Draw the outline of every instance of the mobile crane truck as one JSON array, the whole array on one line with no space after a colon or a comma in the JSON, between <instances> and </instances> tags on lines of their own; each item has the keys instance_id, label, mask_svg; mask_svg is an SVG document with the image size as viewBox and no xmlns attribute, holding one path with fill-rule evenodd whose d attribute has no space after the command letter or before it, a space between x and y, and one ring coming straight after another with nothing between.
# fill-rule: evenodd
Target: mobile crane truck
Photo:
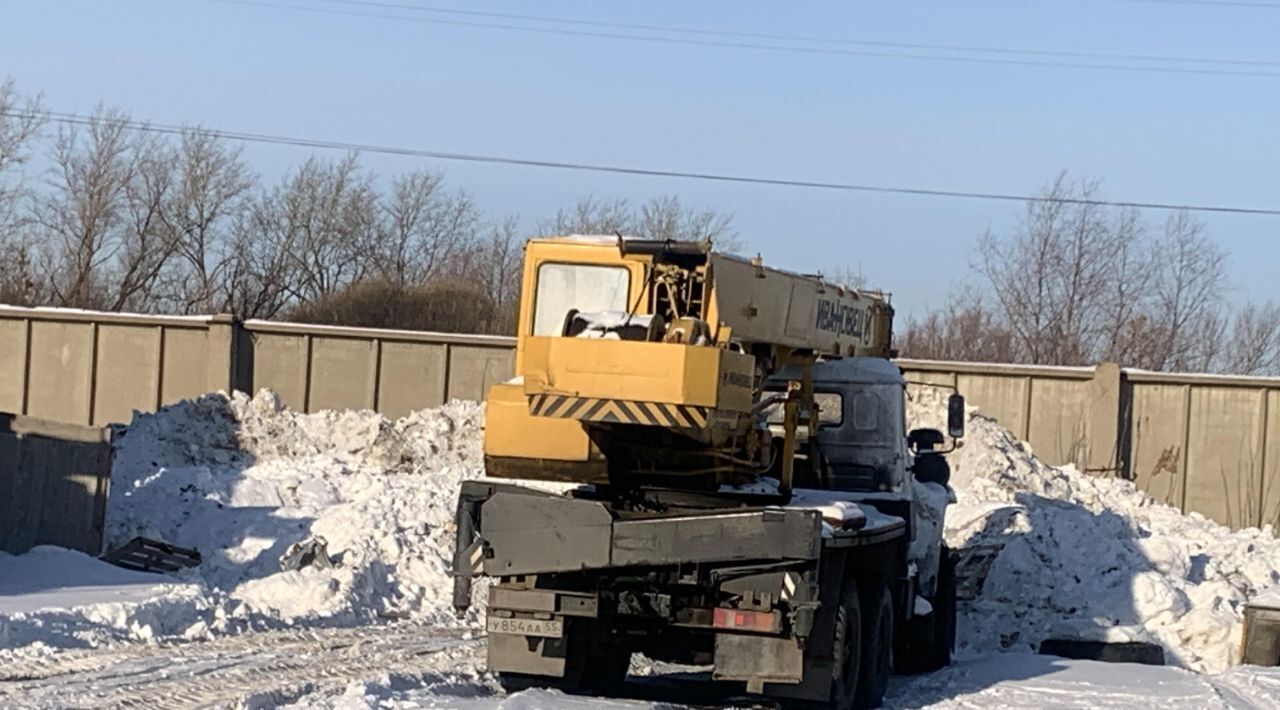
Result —
<instances>
[{"instance_id":1,"label":"mobile crane truck","mask_svg":"<svg viewBox=\"0 0 1280 710\"><path fill-rule=\"evenodd\" d=\"M463 483L458 502L454 605L463 614L471 602L473 577L489 577L486 619L488 665L504 683L607 692L625 679L633 652L673 663L711 665L713 679L743 682L748 693L844 709L877 706L892 672L933 670L949 662L955 634L954 571L941 537L943 511L953 499L942 445L963 435L963 399L953 394L948 403L948 432L905 429L905 381L891 357L892 309L886 297L716 252L708 244L599 237L533 239L526 245L514 380L493 386L486 396L485 478Z\"/></svg>"}]
</instances>

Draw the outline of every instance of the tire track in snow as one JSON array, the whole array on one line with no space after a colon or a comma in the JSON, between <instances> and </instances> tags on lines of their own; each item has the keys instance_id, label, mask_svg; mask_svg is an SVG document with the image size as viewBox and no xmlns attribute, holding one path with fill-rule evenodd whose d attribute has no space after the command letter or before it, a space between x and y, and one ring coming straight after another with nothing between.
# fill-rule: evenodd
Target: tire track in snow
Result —
<instances>
[{"instance_id":1,"label":"tire track in snow","mask_svg":"<svg viewBox=\"0 0 1280 710\"><path fill-rule=\"evenodd\" d=\"M384 675L427 675L453 671L474 672L481 647L480 641L467 638L467 631L410 625L304 631L260 632L202 642L165 646L128 647L66 652L43 658L15 660L0 667L0 707L176 708L219 707L286 701L302 694L341 687L353 681Z\"/></svg>"}]
</instances>

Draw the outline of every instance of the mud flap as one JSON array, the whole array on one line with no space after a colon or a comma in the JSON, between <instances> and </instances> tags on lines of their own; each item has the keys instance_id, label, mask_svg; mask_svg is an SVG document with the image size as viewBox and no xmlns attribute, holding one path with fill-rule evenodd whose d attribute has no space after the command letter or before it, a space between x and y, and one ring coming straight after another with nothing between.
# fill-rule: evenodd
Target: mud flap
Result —
<instances>
[{"instance_id":1,"label":"mud flap","mask_svg":"<svg viewBox=\"0 0 1280 710\"><path fill-rule=\"evenodd\" d=\"M795 639L790 637L783 638L740 634L722 634L716 634L713 677L717 680L735 680L748 681L748 692L763 693L763 682L793 684L802 681L804 673L804 653Z\"/></svg>"},{"instance_id":2,"label":"mud flap","mask_svg":"<svg viewBox=\"0 0 1280 710\"><path fill-rule=\"evenodd\" d=\"M561 638L543 638L512 634L493 633L487 636L487 661L489 670L500 673L514 673L543 676L564 677L566 668L568 634Z\"/></svg>"}]
</instances>

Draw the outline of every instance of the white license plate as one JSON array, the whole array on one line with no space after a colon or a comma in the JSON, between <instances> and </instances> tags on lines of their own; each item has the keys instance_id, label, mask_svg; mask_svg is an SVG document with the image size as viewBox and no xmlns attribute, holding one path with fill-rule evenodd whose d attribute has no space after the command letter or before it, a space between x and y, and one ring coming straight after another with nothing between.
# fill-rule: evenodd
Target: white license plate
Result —
<instances>
[{"instance_id":1,"label":"white license plate","mask_svg":"<svg viewBox=\"0 0 1280 710\"><path fill-rule=\"evenodd\" d=\"M486 626L488 633L510 634L551 638L563 638L563 622L559 620L548 620L521 618L508 618L488 616Z\"/></svg>"}]
</instances>

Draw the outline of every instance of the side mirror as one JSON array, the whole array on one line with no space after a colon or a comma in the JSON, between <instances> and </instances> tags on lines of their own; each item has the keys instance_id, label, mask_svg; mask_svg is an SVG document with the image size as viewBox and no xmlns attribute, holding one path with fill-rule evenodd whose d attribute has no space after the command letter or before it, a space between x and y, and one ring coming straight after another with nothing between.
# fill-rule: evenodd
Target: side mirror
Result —
<instances>
[{"instance_id":1,"label":"side mirror","mask_svg":"<svg viewBox=\"0 0 1280 710\"><path fill-rule=\"evenodd\" d=\"M958 393L950 395L947 406L948 412L948 419L947 426L949 436L955 439L963 438L965 431L965 418L966 414L964 397Z\"/></svg>"}]
</instances>

